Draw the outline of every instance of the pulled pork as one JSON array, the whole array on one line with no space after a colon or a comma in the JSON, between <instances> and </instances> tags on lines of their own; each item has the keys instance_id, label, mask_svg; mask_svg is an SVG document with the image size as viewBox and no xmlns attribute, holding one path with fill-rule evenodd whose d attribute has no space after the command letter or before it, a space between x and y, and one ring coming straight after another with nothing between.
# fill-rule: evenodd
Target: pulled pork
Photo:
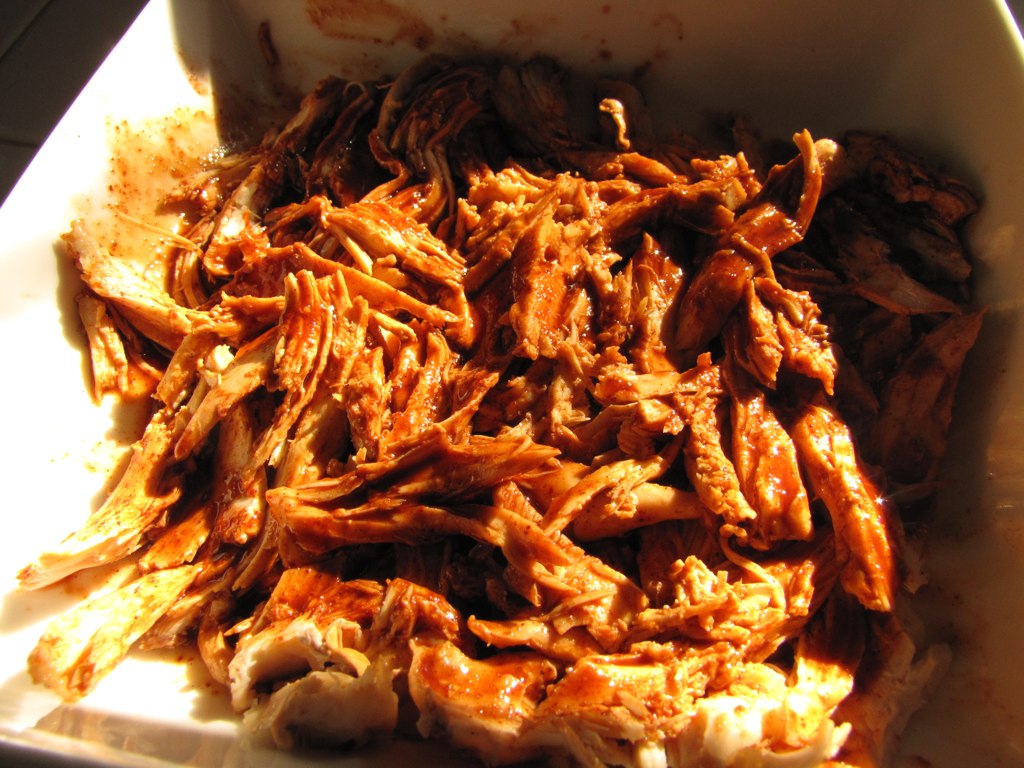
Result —
<instances>
[{"instance_id":1,"label":"pulled pork","mask_svg":"<svg viewBox=\"0 0 1024 768\"><path fill-rule=\"evenodd\" d=\"M131 649L194 644L251 729L281 746L350 744L418 728L498 764L566 755L584 765L876 764L897 714L942 666L944 649L918 647L901 616L909 587L904 549L940 471L958 376L983 318L969 306L970 271L959 225L978 208L973 194L880 133L851 132L836 140L799 133L783 148L761 141L741 119L711 141L655 137L640 93L626 82L598 82L595 130L586 136L571 122L562 72L551 61L460 63L430 56L385 84L323 80L287 123L259 146L212 166L174 194L195 216L157 280L116 257L77 220L65 240L86 287L81 303L99 394L120 391L138 368L155 376L152 417L117 488L80 529L20 572L22 587L36 589L92 566L134 557L137 579L55 620L29 658L31 675L71 701L87 694Z\"/></svg>"}]
</instances>

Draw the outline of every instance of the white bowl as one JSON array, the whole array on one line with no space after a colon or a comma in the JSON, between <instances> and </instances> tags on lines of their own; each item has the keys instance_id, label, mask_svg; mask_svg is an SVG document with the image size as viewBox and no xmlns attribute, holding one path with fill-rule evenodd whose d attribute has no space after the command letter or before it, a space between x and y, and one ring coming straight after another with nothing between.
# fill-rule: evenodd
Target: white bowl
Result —
<instances>
[{"instance_id":1,"label":"white bowl","mask_svg":"<svg viewBox=\"0 0 1024 768\"><path fill-rule=\"evenodd\" d=\"M57 760L74 750L92 760L129 765L151 758L194 765L289 764L292 759L240 745L225 698L211 692L196 664L165 657L132 656L79 705L66 706L28 680L23 662L48 618L93 587L86 578L29 595L15 591L15 571L82 521L104 488L105 478L127 440L124 411L93 406L85 389L84 360L72 299L76 284L56 242L74 216L103 207L113 132L188 108L203 128L261 103L278 89L301 91L328 72L357 78L393 72L429 49L462 55L550 53L582 75L638 73L661 126L697 127L707 111L742 110L767 135L786 137L805 127L818 137L857 127L890 130L927 155L939 157L983 195L983 211L969 223L979 301L991 309L965 373L927 554L931 583L921 594L921 609L937 635L952 642L955 655L950 672L911 723L901 743L899 764L911 766L1019 765L1024 759L1024 657L1016 624L1024 614L1024 511L1024 344L1019 306L1024 295L1024 151L1024 48L1008 9L996 0L944 3L898 0L889 3L704 0L562 0L555 2L467 0L307 0L153 0L68 112L0 211L0 336L3 352L4 439L0 443L6 529L0 539L2 611L0 615L0 757ZM431 747L399 745L344 759L346 766L441 759ZM256 44L260 22L268 22L279 63L271 77ZM199 133L191 138L200 149L215 140Z\"/></svg>"}]
</instances>

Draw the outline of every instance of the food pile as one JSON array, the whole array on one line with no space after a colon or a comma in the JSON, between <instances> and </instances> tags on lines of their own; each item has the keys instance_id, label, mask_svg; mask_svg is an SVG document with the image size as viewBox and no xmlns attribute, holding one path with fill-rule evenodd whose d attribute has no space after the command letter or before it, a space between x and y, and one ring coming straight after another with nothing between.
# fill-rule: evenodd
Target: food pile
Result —
<instances>
[{"instance_id":1,"label":"food pile","mask_svg":"<svg viewBox=\"0 0 1024 768\"><path fill-rule=\"evenodd\" d=\"M874 765L949 651L916 645L901 608L922 577L909 553L917 520L935 489L959 373L982 322L970 305L970 267L959 229L979 204L972 193L882 134L854 130L835 140L802 132L783 144L763 141L738 117L707 139L656 136L640 90L624 81L597 81L592 131L569 109L565 75L552 61L461 63L432 55L385 83L322 80L287 123L255 147L226 156L183 185L173 199L193 212L188 231L143 272L76 221L65 241L85 284L79 306L89 340L98 397L151 378L154 411L119 484L80 529L20 573L22 586L33 590L95 565L134 561L135 579L53 621L28 661L32 676L71 701L87 694L130 650L193 646L254 733L283 747L345 745L394 734L444 738L494 764L566 755L584 765L662 766L753 764L777 754L792 764Z\"/></svg>"}]
</instances>

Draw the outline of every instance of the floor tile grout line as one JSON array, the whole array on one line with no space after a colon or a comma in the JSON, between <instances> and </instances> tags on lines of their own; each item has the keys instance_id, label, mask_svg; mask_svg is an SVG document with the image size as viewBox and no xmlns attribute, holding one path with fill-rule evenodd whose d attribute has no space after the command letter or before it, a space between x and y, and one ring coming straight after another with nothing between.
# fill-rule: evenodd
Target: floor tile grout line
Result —
<instances>
[{"instance_id":1,"label":"floor tile grout line","mask_svg":"<svg viewBox=\"0 0 1024 768\"><path fill-rule=\"evenodd\" d=\"M4 137L6 136L0 134L0 145L7 146L29 149L41 147L41 142L28 141L21 139Z\"/></svg>"},{"instance_id":2,"label":"floor tile grout line","mask_svg":"<svg viewBox=\"0 0 1024 768\"><path fill-rule=\"evenodd\" d=\"M53 0L47 0L47 2L42 3L31 17L23 26L7 47L0 53L0 66L1 68L7 56L30 31L39 18L51 4Z\"/></svg>"}]
</instances>

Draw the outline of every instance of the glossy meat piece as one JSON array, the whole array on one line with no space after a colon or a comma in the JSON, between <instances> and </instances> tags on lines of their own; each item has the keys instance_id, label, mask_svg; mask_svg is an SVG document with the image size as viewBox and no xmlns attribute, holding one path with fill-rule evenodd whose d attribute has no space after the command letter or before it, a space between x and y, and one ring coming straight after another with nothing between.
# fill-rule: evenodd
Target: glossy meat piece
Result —
<instances>
[{"instance_id":1,"label":"glossy meat piece","mask_svg":"<svg viewBox=\"0 0 1024 768\"><path fill-rule=\"evenodd\" d=\"M832 520L843 587L869 610L891 612L900 583L899 562L899 524L896 514L864 469L848 428L830 407L814 404L807 406L794 425L793 438L808 475L813 493L824 501Z\"/></svg>"},{"instance_id":2,"label":"glossy meat piece","mask_svg":"<svg viewBox=\"0 0 1024 768\"><path fill-rule=\"evenodd\" d=\"M464 266L459 254L450 252L443 242L436 238L425 225L385 202L364 201L332 210L324 215L325 226L352 255L357 266L369 274L373 274L375 265L387 259L396 260L398 269L405 275L405 279L413 278L429 284L439 284L456 291L461 288Z\"/></svg>"},{"instance_id":3,"label":"glossy meat piece","mask_svg":"<svg viewBox=\"0 0 1024 768\"><path fill-rule=\"evenodd\" d=\"M509 314L509 322L518 339L514 353L536 360L537 356L554 357L558 346L567 336L569 319L575 300L584 297L582 282L584 266L580 254L582 243L577 235L548 217L524 233L510 257L511 285L514 299Z\"/></svg>"},{"instance_id":4,"label":"glossy meat piece","mask_svg":"<svg viewBox=\"0 0 1024 768\"><path fill-rule=\"evenodd\" d=\"M455 501L472 499L501 481L524 474L541 466L556 455L556 451L525 438L514 436L495 438L480 436L462 443L453 443L441 424L434 424L432 428L412 435L387 458L358 464L346 474L274 493L274 500L287 507L297 502L325 505L340 501L358 493L381 491L383 496L401 499L424 499L447 498Z\"/></svg>"},{"instance_id":5,"label":"glossy meat piece","mask_svg":"<svg viewBox=\"0 0 1024 768\"><path fill-rule=\"evenodd\" d=\"M893 312L912 314L951 313L958 310L954 302L911 277L901 265L893 259L890 246L864 215L842 202L835 201L824 210L819 220L829 234L832 245L831 258L838 271L844 275L855 293Z\"/></svg>"},{"instance_id":6,"label":"glossy meat piece","mask_svg":"<svg viewBox=\"0 0 1024 768\"><path fill-rule=\"evenodd\" d=\"M458 244L469 267L465 280L467 292L475 294L507 263L523 234L545 218L553 215L557 205L574 194L579 183L567 174L560 174L551 179L535 175L516 165L483 174L467 192L466 205L461 209L463 233Z\"/></svg>"},{"instance_id":7,"label":"glossy meat piece","mask_svg":"<svg viewBox=\"0 0 1024 768\"><path fill-rule=\"evenodd\" d=\"M130 396L128 360L124 344L115 324L102 301L87 293L82 293L78 299L79 315L88 339L93 380L93 399L99 403L105 393L114 392Z\"/></svg>"},{"instance_id":8,"label":"glossy meat piece","mask_svg":"<svg viewBox=\"0 0 1024 768\"><path fill-rule=\"evenodd\" d=\"M982 328L983 312L974 312L950 317L924 336L910 352L884 388L872 439L868 444L873 458L885 467L894 481L902 483L926 483L934 480L939 471L939 464L946 451L956 389L968 352L973 346Z\"/></svg>"},{"instance_id":9,"label":"glossy meat piece","mask_svg":"<svg viewBox=\"0 0 1024 768\"><path fill-rule=\"evenodd\" d=\"M702 360L698 365L700 387L695 395L687 399L687 422L690 429L683 449L687 474L704 506L717 518L722 521L719 529L722 537L736 536L741 543L746 543L749 535L747 526L757 518L757 513L743 493L735 466L727 454L721 424L726 416L722 411L724 393L720 368Z\"/></svg>"},{"instance_id":10,"label":"glossy meat piece","mask_svg":"<svg viewBox=\"0 0 1024 768\"><path fill-rule=\"evenodd\" d=\"M258 428L250 411L239 408L231 411L220 424L214 466L214 474L211 486L211 499L216 511L212 532L219 541L243 546L260 534L265 520L266 506L264 495L267 487L266 471L263 467L253 472L250 467Z\"/></svg>"},{"instance_id":11,"label":"glossy meat piece","mask_svg":"<svg viewBox=\"0 0 1024 768\"><path fill-rule=\"evenodd\" d=\"M145 543L144 536L150 528L182 495L181 479L174 474L173 446L183 426L182 420L167 411L160 411L150 422L141 438L135 446L127 467L115 488L100 507L89 516L78 529L49 551L42 553L35 562L21 569L18 576L22 588L34 589L48 585L84 568L117 561L138 550Z\"/></svg>"},{"instance_id":12,"label":"glossy meat piece","mask_svg":"<svg viewBox=\"0 0 1024 768\"><path fill-rule=\"evenodd\" d=\"M747 202L743 186L731 176L720 179L697 180L691 184L676 183L637 191L611 203L603 217L601 237L605 242L615 243L641 234L653 225L666 222L684 225L689 229L715 234L736 225L733 212Z\"/></svg>"},{"instance_id":13,"label":"glossy meat piece","mask_svg":"<svg viewBox=\"0 0 1024 768\"><path fill-rule=\"evenodd\" d=\"M730 227L722 232L715 250L700 267L679 306L674 347L682 352L687 359L693 360L722 328L729 315L742 298L746 282L760 271L769 271L771 259L778 253L801 242L810 224L826 181L826 174L839 174L842 163L841 154L834 142L827 140L813 141L807 132L794 137L800 154L786 165L774 168L757 197L748 203Z\"/></svg>"},{"instance_id":14,"label":"glossy meat piece","mask_svg":"<svg viewBox=\"0 0 1024 768\"><path fill-rule=\"evenodd\" d=\"M821 310L809 292L788 290L771 277L759 277L754 280L755 289L762 298L763 303L773 311L778 338L781 349L781 364L783 368L808 378L818 380L826 394L832 395L839 366L836 359L828 326L823 322Z\"/></svg>"},{"instance_id":15,"label":"glossy meat piece","mask_svg":"<svg viewBox=\"0 0 1024 768\"><path fill-rule=\"evenodd\" d=\"M174 446L174 454L178 461L189 456L203 443L221 418L234 406L258 389L266 385L272 369L276 334L269 332L238 351L233 357L225 347L212 350L206 357L205 365L215 376L212 387L207 384L194 390L188 410L188 417Z\"/></svg>"},{"instance_id":16,"label":"glossy meat piece","mask_svg":"<svg viewBox=\"0 0 1024 768\"><path fill-rule=\"evenodd\" d=\"M209 537L213 529L215 510L212 504L202 503L193 508L179 511L177 518L158 528L155 525L148 535L154 540L138 562L138 568L143 573L175 567L192 562Z\"/></svg>"},{"instance_id":17,"label":"glossy meat piece","mask_svg":"<svg viewBox=\"0 0 1024 768\"><path fill-rule=\"evenodd\" d=\"M74 701L85 695L124 658L130 647L177 599L197 575L197 567L187 565L142 575L128 584L80 605L51 622L29 656L28 669L35 681L44 683L67 701Z\"/></svg>"},{"instance_id":18,"label":"glossy meat piece","mask_svg":"<svg viewBox=\"0 0 1024 768\"><path fill-rule=\"evenodd\" d=\"M306 179L306 197L327 194L336 204L346 205L361 199L375 184L375 170L370 149L357 139L369 130L369 123L373 120L379 95L375 89L361 82L347 82L343 90L343 106L333 125L316 147L309 160L309 168Z\"/></svg>"},{"instance_id":19,"label":"glossy meat piece","mask_svg":"<svg viewBox=\"0 0 1024 768\"><path fill-rule=\"evenodd\" d=\"M493 117L484 111L489 104L492 82L483 66L470 64L456 65L440 56L428 56L403 71L385 94L376 125L369 135L370 146L378 162L402 182L413 182L408 186L389 180L367 195L365 199L374 200L388 197L395 206L419 220L434 225L456 212L456 195L453 166L456 142Z\"/></svg>"},{"instance_id":20,"label":"glossy meat piece","mask_svg":"<svg viewBox=\"0 0 1024 768\"><path fill-rule=\"evenodd\" d=\"M569 122L570 110L565 83L565 72L553 59L535 58L520 66L502 66L497 74L494 95L496 112L503 123L517 150L527 155L546 156L578 145L579 140Z\"/></svg>"},{"instance_id":21,"label":"glossy meat piece","mask_svg":"<svg viewBox=\"0 0 1024 768\"><path fill-rule=\"evenodd\" d=\"M642 152L649 152L657 144L657 137L644 95L641 90L632 84L625 81L605 78L597 82L595 89L600 99L598 106L599 111L609 116L608 120L602 122L600 127L606 138L601 144L612 145L624 150L636 149Z\"/></svg>"},{"instance_id":22,"label":"glossy meat piece","mask_svg":"<svg viewBox=\"0 0 1024 768\"><path fill-rule=\"evenodd\" d=\"M792 440L762 392L739 370L729 368L726 383L731 395L732 458L742 492L756 512L756 517L750 524L749 544L765 551L782 540L809 540L814 532L807 492L804 487L795 447Z\"/></svg>"},{"instance_id":23,"label":"glossy meat piece","mask_svg":"<svg viewBox=\"0 0 1024 768\"><path fill-rule=\"evenodd\" d=\"M631 642L651 640L666 641L684 637L695 643L726 641L747 660L762 660L773 654L786 639L800 635L809 618L815 614L833 589L837 579L837 570L834 565L834 544L828 535L819 535L815 541L788 548L785 554L755 561L740 554L735 547L724 550L726 559L713 570L695 554L673 561L662 576L663 605L649 607L637 615L630 634Z\"/></svg>"},{"instance_id":24,"label":"glossy meat piece","mask_svg":"<svg viewBox=\"0 0 1024 768\"><path fill-rule=\"evenodd\" d=\"M723 339L727 346L729 356L734 364L741 367L764 387L770 389L776 389L779 371L782 367L784 348L780 330L777 325L775 313L767 306L757 291L755 280L750 280L745 288L743 300L734 319L723 330Z\"/></svg>"},{"instance_id":25,"label":"glossy meat piece","mask_svg":"<svg viewBox=\"0 0 1024 768\"><path fill-rule=\"evenodd\" d=\"M956 226L943 221L942 217L927 205L914 203L893 207L885 197L864 195L855 199L857 206L900 254L900 260L915 276L924 281L947 281L953 283L964 283L971 277L972 265Z\"/></svg>"},{"instance_id":26,"label":"glossy meat piece","mask_svg":"<svg viewBox=\"0 0 1024 768\"><path fill-rule=\"evenodd\" d=\"M597 506L587 506L573 522L572 529L574 537L581 541L595 540L621 536L631 531L671 520L700 519L707 512L695 493L667 485L645 481L632 488L625 504L618 506L612 511Z\"/></svg>"},{"instance_id":27,"label":"glossy meat piece","mask_svg":"<svg viewBox=\"0 0 1024 768\"><path fill-rule=\"evenodd\" d=\"M136 643L133 650L144 651L155 649L178 649L189 646L194 640L196 628L211 602L224 592L226 580L230 576L232 563L226 558L210 558L211 547L203 547L189 564L196 569L196 576L192 581L146 630ZM159 567L150 572L156 573L174 569L170 567Z\"/></svg>"},{"instance_id":28,"label":"glossy meat piece","mask_svg":"<svg viewBox=\"0 0 1024 768\"><path fill-rule=\"evenodd\" d=\"M674 262L666 251L653 237L645 233L639 250L632 258L624 271L631 282L629 295L632 315L632 324L635 329L634 336L631 340L628 355L641 373L652 373L665 370L671 370L674 366L666 351L672 335L670 323L671 311L685 285L685 274L682 268Z\"/></svg>"},{"instance_id":29,"label":"glossy meat piece","mask_svg":"<svg viewBox=\"0 0 1024 768\"><path fill-rule=\"evenodd\" d=\"M696 516L701 508L693 495L670 494L671 498L662 508L666 518L659 518L656 512L655 491L641 491L651 481L661 477L676 458L679 448L677 441L662 453L643 460L629 459L611 463L592 469L577 483L551 501L543 520L546 534L561 532L571 525L574 537L584 540L590 540L620 533L662 519L676 519ZM651 502L642 512L641 495Z\"/></svg>"},{"instance_id":30,"label":"glossy meat piece","mask_svg":"<svg viewBox=\"0 0 1024 768\"><path fill-rule=\"evenodd\" d=\"M252 228L257 228L262 217L287 187L293 183L297 168L317 146L343 109L347 87L346 81L333 77L323 79L302 101L298 110L267 146L259 149L259 158L252 166L248 174L234 189L219 210L204 243L202 260L205 268L212 276L227 277L241 265L240 242Z\"/></svg>"},{"instance_id":31,"label":"glossy meat piece","mask_svg":"<svg viewBox=\"0 0 1024 768\"><path fill-rule=\"evenodd\" d=\"M422 363L417 359L411 363L406 379L399 381L391 380L391 425L384 436L385 454L393 444L400 444L408 438L444 418L450 406L446 385L449 374L456 362L455 356L442 335L436 332L426 333L422 340L414 334L410 343L411 355L419 358L422 349Z\"/></svg>"},{"instance_id":32,"label":"glossy meat piece","mask_svg":"<svg viewBox=\"0 0 1024 768\"><path fill-rule=\"evenodd\" d=\"M532 726L526 733L527 740L543 749L566 753L583 765L634 764L648 750L664 759L665 734L675 735L691 719L694 704L721 675L726 675L733 657L727 644L683 648L650 644L639 645L627 653L607 655L594 654L579 661L550 689L538 708Z\"/></svg>"},{"instance_id":33,"label":"glossy meat piece","mask_svg":"<svg viewBox=\"0 0 1024 768\"><path fill-rule=\"evenodd\" d=\"M886 134L852 130L843 137L843 144L847 149L852 166L871 186L879 189L899 203L920 203L932 209L945 224L954 225L978 210L977 196L963 182L938 172L923 160Z\"/></svg>"},{"instance_id":34,"label":"glossy meat piece","mask_svg":"<svg viewBox=\"0 0 1024 768\"><path fill-rule=\"evenodd\" d=\"M87 284L97 295L113 303L143 335L166 349L175 350L188 333L207 320L206 314L180 306L158 285L129 263L115 257L92 236L84 223L76 220L65 239L69 252Z\"/></svg>"},{"instance_id":35,"label":"glossy meat piece","mask_svg":"<svg viewBox=\"0 0 1024 768\"><path fill-rule=\"evenodd\" d=\"M523 726L531 721L547 684L556 678L556 667L542 656L521 652L498 653L481 661L467 656L451 642L429 645L416 642L413 647L413 660L409 672L410 695L419 710L418 729L425 737L437 732L445 733L455 745L486 756L489 762L496 764L515 763L534 755L534 750L521 739Z\"/></svg>"},{"instance_id":36,"label":"glossy meat piece","mask_svg":"<svg viewBox=\"0 0 1024 768\"><path fill-rule=\"evenodd\" d=\"M347 290L339 274L316 282L310 273L303 271L286 278L284 307L279 321L278 336L274 351L273 373L267 382L267 391L284 393L282 399L275 411L272 423L257 439L252 456L250 475L255 475L257 469L268 463L275 466L280 449L302 412L309 403L326 368L332 347L336 321L348 307Z\"/></svg>"}]
</instances>

